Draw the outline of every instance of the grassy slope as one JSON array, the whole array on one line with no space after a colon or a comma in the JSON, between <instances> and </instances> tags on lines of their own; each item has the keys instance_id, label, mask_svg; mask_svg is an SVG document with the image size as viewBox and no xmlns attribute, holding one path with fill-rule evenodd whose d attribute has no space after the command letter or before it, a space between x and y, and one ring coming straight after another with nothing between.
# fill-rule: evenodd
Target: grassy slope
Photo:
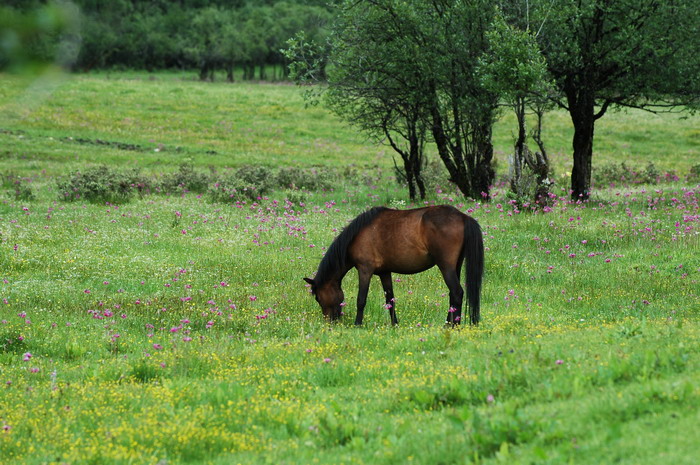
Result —
<instances>
[{"instance_id":1,"label":"grassy slope","mask_svg":"<svg viewBox=\"0 0 700 465\"><path fill-rule=\"evenodd\" d=\"M206 83L182 81L166 75L147 76L131 74L127 75L72 76L50 75L35 81L3 74L0 92L0 128L20 134L0 134L4 149L1 154L6 168L21 172L39 165L51 172L64 173L67 169L87 163L133 164L157 171L177 166L185 154L202 166L224 167L250 163L277 164L326 164L353 162L362 165L392 166L389 149L371 144L361 135L320 108L305 108L298 89L289 85ZM674 169L683 175L698 161L700 136L697 117L683 119L676 115L654 115L638 111L610 113L598 122L595 163L630 161L641 168L652 161L664 170ZM564 176L570 171L571 126L567 115L559 110L547 116L545 138L557 174ZM514 120L508 112L496 128L495 145L502 172L507 169L506 154L510 152ZM117 147L79 144L76 139L99 140L138 145L138 150L121 150Z\"/></svg>"},{"instance_id":2,"label":"grassy slope","mask_svg":"<svg viewBox=\"0 0 700 465\"><path fill-rule=\"evenodd\" d=\"M447 293L436 270L413 276L395 276L400 327L392 329L381 306L383 298L377 281L371 289L364 328L326 327L300 278L312 272L337 229L371 203L405 201L405 193L390 183L378 189L357 185L342 191L310 195L304 206L292 205L276 194L256 205L216 205L192 195L181 197L154 196L117 206L55 203L50 175L61 174L86 162L136 163L153 172L175 168L188 155L200 166L222 166L273 157L301 164L346 162L348 152L357 163L388 165L386 157L376 158L382 149L364 144L362 139L318 109L305 111L294 87L205 85L162 78L156 81L105 80L103 77L79 77L64 83L48 98L19 104L26 85L3 75L3 107L12 117L0 125L16 133L2 134L4 167L36 179L38 199L27 203L0 196L0 463L693 463L700 451L692 433L700 420L700 324L698 323L698 281L700 277L699 186L668 185L600 193L601 201L575 206L561 199L549 214L518 214L498 192L492 205L463 202L455 194L432 195L431 202L446 202L471 210L485 230L488 267L483 297L483 323L478 329L442 329ZM668 133L666 153L697 154L688 121L670 124L654 116L636 114L606 116L621 140L631 140L629 121L640 117L645 131ZM635 145L633 164L643 164L657 150L661 157L657 165L681 169L694 164L682 157L668 156L657 146ZM123 150L62 140L67 136L143 145L147 151ZM619 151L601 129L597 147L611 147L600 159L612 160ZM241 105L233 116L229 93L258 103L257 111ZM352 315L356 279L352 273L344 284ZM234 121L232 133L218 128L218 120ZM278 118L272 110L277 104L287 116ZM251 134L245 143L232 135Z\"/></svg>"}]
</instances>

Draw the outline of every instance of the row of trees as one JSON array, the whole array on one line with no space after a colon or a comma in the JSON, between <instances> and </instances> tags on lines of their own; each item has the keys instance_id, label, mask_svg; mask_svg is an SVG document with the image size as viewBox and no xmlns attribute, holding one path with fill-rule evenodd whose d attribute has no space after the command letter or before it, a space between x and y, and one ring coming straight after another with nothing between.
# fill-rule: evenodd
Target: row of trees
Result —
<instances>
[{"instance_id":1,"label":"row of trees","mask_svg":"<svg viewBox=\"0 0 700 465\"><path fill-rule=\"evenodd\" d=\"M514 160L515 175L527 167L537 176L536 201L542 201L547 191L549 165L541 131L544 112L554 106L568 110L574 127L571 190L573 199L587 199L590 194L595 123L611 108L631 107L660 112L698 106L700 94L700 1L694 0L432 0L343 0L328 41L320 45L302 34L289 41L287 52L294 78L301 83L314 83L328 74L323 100L338 114L373 136L385 141L401 156L411 195L424 195L421 174L424 143L433 142L453 181L466 197L487 197L493 180L491 130L500 107L505 104L516 112L518 126ZM532 134L527 132L525 116L529 111L538 117ZM533 153L526 144L533 139L539 150Z\"/></svg>"},{"instance_id":2,"label":"row of trees","mask_svg":"<svg viewBox=\"0 0 700 465\"><path fill-rule=\"evenodd\" d=\"M590 196L595 122L613 108L632 107L662 112L699 105L700 86L700 0L235 0L3 0L0 6L0 69L17 63L55 59L63 65L81 70L118 66L147 69L197 68L201 79L213 79L215 70L224 70L231 81L234 67L243 67L245 78L264 77L270 64L284 77L289 68L298 82L328 84L317 87L332 110L367 133L386 142L399 154L411 197L426 195L421 175L426 144L433 143L453 182L467 197L488 197L493 182L491 128L504 105L513 109L518 119L513 162L513 191L522 195L520 179L528 169L537 178L535 200L542 201L548 192L549 163L542 135L542 117L549 108L558 107L568 110L574 127L571 190L573 199L586 199ZM528 113L536 116L533 131L527 131ZM530 150L528 143L535 142L537 150Z\"/></svg>"},{"instance_id":3,"label":"row of trees","mask_svg":"<svg viewBox=\"0 0 700 465\"><path fill-rule=\"evenodd\" d=\"M14 24L14 42L38 60L46 60L58 55L58 48L67 48L69 53L62 53L61 64L77 70L85 70L121 67L128 69L199 69L200 79L213 79L215 70L225 70L229 80L233 80L233 68L244 68L244 78L251 79L281 78L286 76L286 62L280 50L289 38L302 29L315 40L323 41L331 15L326 0L253 1L241 0L152 0L75 0L71 1L4 0L0 6L1 13ZM23 23L35 23L40 28L28 36L16 28ZM6 52L0 46L0 67L9 62ZM275 75L266 75L271 66Z\"/></svg>"}]
</instances>

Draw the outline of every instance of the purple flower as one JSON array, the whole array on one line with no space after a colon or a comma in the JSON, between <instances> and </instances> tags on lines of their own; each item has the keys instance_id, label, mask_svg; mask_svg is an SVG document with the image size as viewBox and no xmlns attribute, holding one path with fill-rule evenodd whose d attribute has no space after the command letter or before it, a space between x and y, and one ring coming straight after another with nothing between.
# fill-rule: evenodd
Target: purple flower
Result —
<instances>
[{"instance_id":1,"label":"purple flower","mask_svg":"<svg viewBox=\"0 0 700 465\"><path fill-rule=\"evenodd\" d=\"M24 352L23 359L24 361L28 361L32 358L32 354L29 352L25 353Z\"/></svg>"}]
</instances>

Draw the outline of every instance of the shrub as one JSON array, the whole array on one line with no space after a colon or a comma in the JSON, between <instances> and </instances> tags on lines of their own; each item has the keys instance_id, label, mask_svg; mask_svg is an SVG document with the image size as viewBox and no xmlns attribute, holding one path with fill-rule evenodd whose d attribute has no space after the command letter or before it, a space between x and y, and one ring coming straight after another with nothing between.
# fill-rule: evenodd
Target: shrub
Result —
<instances>
[{"instance_id":1,"label":"shrub","mask_svg":"<svg viewBox=\"0 0 700 465\"><path fill-rule=\"evenodd\" d=\"M29 178L23 178L13 173L6 173L1 176L2 181L2 185L7 191L10 196L14 197L15 200L22 201L30 201L35 199L35 195L31 186Z\"/></svg>"},{"instance_id":2,"label":"shrub","mask_svg":"<svg viewBox=\"0 0 700 465\"><path fill-rule=\"evenodd\" d=\"M696 181L700 180L700 164L696 164L690 168L688 179Z\"/></svg>"},{"instance_id":3,"label":"shrub","mask_svg":"<svg viewBox=\"0 0 700 465\"><path fill-rule=\"evenodd\" d=\"M614 163L603 165L593 171L593 177L596 184L602 185L621 184L657 184L662 181L669 181L678 180L675 172L661 173L655 165L651 162L643 169L636 169L628 166L624 161L619 164Z\"/></svg>"},{"instance_id":4,"label":"shrub","mask_svg":"<svg viewBox=\"0 0 700 465\"><path fill-rule=\"evenodd\" d=\"M286 167L280 169L276 176L276 183L279 187L287 189L297 189L313 191L324 190L330 189L333 185L334 177L333 173L329 170L324 168L314 168L304 169L296 167Z\"/></svg>"},{"instance_id":5,"label":"shrub","mask_svg":"<svg viewBox=\"0 0 700 465\"><path fill-rule=\"evenodd\" d=\"M254 200L268 193L274 186L274 176L270 169L262 166L244 166L232 173L221 177L209 188L208 194L211 200L217 202L229 202L243 200Z\"/></svg>"},{"instance_id":6,"label":"shrub","mask_svg":"<svg viewBox=\"0 0 700 465\"><path fill-rule=\"evenodd\" d=\"M98 166L81 171L75 171L66 178L56 181L60 199L67 201L74 201L83 199L92 202L124 203L130 201L134 193L144 194L150 190L150 183L140 174L139 169L117 170L104 166Z\"/></svg>"},{"instance_id":7,"label":"shrub","mask_svg":"<svg viewBox=\"0 0 700 465\"><path fill-rule=\"evenodd\" d=\"M211 176L203 172L195 170L193 164L186 162L179 166L178 172L167 174L162 178L160 185L161 192L170 193L178 193L191 192L202 193L206 192L211 181Z\"/></svg>"}]
</instances>

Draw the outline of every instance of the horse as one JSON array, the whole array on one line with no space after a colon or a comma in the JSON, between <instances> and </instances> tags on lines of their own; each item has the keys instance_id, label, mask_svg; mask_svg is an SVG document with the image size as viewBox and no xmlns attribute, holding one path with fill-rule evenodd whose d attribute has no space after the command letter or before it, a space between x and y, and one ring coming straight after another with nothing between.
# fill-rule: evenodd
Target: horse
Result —
<instances>
[{"instance_id":1,"label":"horse","mask_svg":"<svg viewBox=\"0 0 700 465\"><path fill-rule=\"evenodd\" d=\"M466 270L466 288L471 324L476 326L480 320L480 296L484 265L484 248L481 228L475 219L448 205L440 205L407 210L397 210L384 207L375 207L362 213L349 223L330 245L320 263L314 278L303 278L311 286L311 292L321 307L324 317L332 322L340 318L344 301L344 294L341 287L342 280L353 267L358 271L359 283L355 324L361 326L371 277L376 274L381 280L392 325L398 325L391 273L412 274L423 272L437 265L448 288L450 308L445 322L454 326L460 324L464 292L459 280L463 263Z\"/></svg>"}]
</instances>

